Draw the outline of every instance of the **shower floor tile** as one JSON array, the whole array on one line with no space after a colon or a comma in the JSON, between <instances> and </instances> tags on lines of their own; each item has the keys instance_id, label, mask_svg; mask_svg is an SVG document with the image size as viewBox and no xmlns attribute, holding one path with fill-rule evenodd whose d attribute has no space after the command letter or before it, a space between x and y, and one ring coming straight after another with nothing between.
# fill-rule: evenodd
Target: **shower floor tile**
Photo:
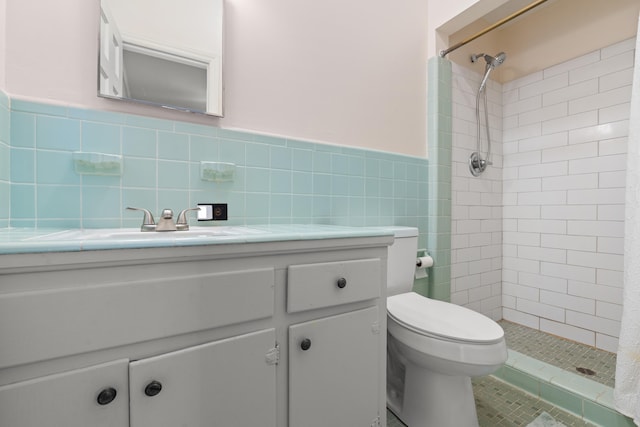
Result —
<instances>
[{"instance_id":1,"label":"shower floor tile","mask_svg":"<svg viewBox=\"0 0 640 427\"><path fill-rule=\"evenodd\" d=\"M502 320L498 322L504 330L508 348L536 359L608 386L614 388L615 376L616 354L602 350L586 345L561 338L528 327Z\"/></svg>"},{"instance_id":2,"label":"shower floor tile","mask_svg":"<svg viewBox=\"0 0 640 427\"><path fill-rule=\"evenodd\" d=\"M511 386L491 376L473 378L473 386L479 423L480 427L524 427L538 417L542 412L546 412L568 427L592 427L595 426L538 398ZM387 427L406 427L391 412L387 410Z\"/></svg>"},{"instance_id":3,"label":"shower floor tile","mask_svg":"<svg viewBox=\"0 0 640 427\"><path fill-rule=\"evenodd\" d=\"M550 414L556 420L568 427L590 427L595 426L553 405L534 396L513 387L491 376L473 379L473 386L480 427L500 427L525 426L534 420L543 412Z\"/></svg>"}]
</instances>

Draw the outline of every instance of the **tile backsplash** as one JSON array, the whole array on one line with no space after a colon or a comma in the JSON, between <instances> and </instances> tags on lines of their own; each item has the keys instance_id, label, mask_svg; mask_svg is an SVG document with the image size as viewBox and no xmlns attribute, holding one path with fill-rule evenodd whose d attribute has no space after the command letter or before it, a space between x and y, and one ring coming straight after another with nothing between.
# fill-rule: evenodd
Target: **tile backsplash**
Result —
<instances>
[{"instance_id":1,"label":"tile backsplash","mask_svg":"<svg viewBox=\"0 0 640 427\"><path fill-rule=\"evenodd\" d=\"M125 211L126 206L144 207L157 214L164 208L171 208L175 212L199 203L227 203L229 207L229 224L316 223L359 226L396 225L421 226L426 233L428 164L426 159L389 153L296 140L168 120L36 103L8 97L0 92L0 196L4 202L0 207L0 225L15 227L136 227L142 222L139 213ZM122 175L81 175L74 172L73 153L79 151L122 156ZM201 180L200 161L233 163L237 168L232 182L213 182Z\"/></svg>"},{"instance_id":2,"label":"tile backsplash","mask_svg":"<svg viewBox=\"0 0 640 427\"><path fill-rule=\"evenodd\" d=\"M10 198L10 147L9 142L10 136L9 132L10 124L9 98L0 90L0 227L7 227L10 214L10 206L9 202Z\"/></svg>"}]
</instances>

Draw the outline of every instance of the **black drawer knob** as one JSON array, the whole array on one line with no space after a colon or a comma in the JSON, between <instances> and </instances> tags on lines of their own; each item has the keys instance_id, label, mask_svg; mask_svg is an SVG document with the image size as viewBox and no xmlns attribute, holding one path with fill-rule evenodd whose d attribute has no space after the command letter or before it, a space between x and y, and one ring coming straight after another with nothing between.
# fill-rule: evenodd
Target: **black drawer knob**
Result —
<instances>
[{"instance_id":1,"label":"black drawer knob","mask_svg":"<svg viewBox=\"0 0 640 427\"><path fill-rule=\"evenodd\" d=\"M311 341L309 338L305 338L301 341L300 346L303 351L307 351L311 346Z\"/></svg>"},{"instance_id":2,"label":"black drawer knob","mask_svg":"<svg viewBox=\"0 0 640 427\"><path fill-rule=\"evenodd\" d=\"M146 386L144 391L145 395L152 397L157 395L161 392L162 388L162 384L159 382L155 380L151 382Z\"/></svg>"},{"instance_id":3,"label":"black drawer knob","mask_svg":"<svg viewBox=\"0 0 640 427\"><path fill-rule=\"evenodd\" d=\"M343 277L337 280L337 287L341 289L346 287L347 283L347 282L346 278Z\"/></svg>"},{"instance_id":4,"label":"black drawer knob","mask_svg":"<svg viewBox=\"0 0 640 427\"><path fill-rule=\"evenodd\" d=\"M110 403L114 400L115 400L117 393L116 389L112 388L111 386L100 391L98 395L96 400L99 405L106 405Z\"/></svg>"}]
</instances>

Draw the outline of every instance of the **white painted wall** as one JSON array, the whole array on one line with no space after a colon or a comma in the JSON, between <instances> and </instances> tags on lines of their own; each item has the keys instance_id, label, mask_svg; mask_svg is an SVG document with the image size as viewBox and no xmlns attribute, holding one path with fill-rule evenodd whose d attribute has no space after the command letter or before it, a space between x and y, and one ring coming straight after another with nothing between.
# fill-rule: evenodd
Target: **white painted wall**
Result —
<instances>
[{"instance_id":1,"label":"white painted wall","mask_svg":"<svg viewBox=\"0 0 640 427\"><path fill-rule=\"evenodd\" d=\"M429 38L427 47L428 49L428 57L438 56L441 50L449 47L449 36L466 27L475 21L482 18L487 14L509 2L509 0L450 0L446 1L436 0L429 0L428 18Z\"/></svg>"},{"instance_id":2,"label":"white painted wall","mask_svg":"<svg viewBox=\"0 0 640 427\"><path fill-rule=\"evenodd\" d=\"M4 0L6 4L6 90L10 95L33 100L182 120L342 145L381 150L426 157L427 2L420 0L391 3L381 0L302 2L295 0L226 0L225 69L225 117L221 119L191 115L97 98L98 0Z\"/></svg>"},{"instance_id":3,"label":"white painted wall","mask_svg":"<svg viewBox=\"0 0 640 427\"><path fill-rule=\"evenodd\" d=\"M6 0L0 0L0 90L5 90L5 76L6 41Z\"/></svg>"}]
</instances>

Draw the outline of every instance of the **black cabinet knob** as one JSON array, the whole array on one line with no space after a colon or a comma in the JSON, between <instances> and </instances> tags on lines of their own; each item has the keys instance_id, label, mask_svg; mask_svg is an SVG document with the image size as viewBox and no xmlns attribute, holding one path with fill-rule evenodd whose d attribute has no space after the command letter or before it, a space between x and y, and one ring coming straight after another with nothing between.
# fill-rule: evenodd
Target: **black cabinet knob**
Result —
<instances>
[{"instance_id":1,"label":"black cabinet knob","mask_svg":"<svg viewBox=\"0 0 640 427\"><path fill-rule=\"evenodd\" d=\"M337 283L337 287L341 289L346 287L347 281L345 277L338 279Z\"/></svg>"},{"instance_id":2,"label":"black cabinet knob","mask_svg":"<svg viewBox=\"0 0 640 427\"><path fill-rule=\"evenodd\" d=\"M99 405L106 405L112 402L116 398L117 392L113 387L109 387L100 391L98 395L96 400Z\"/></svg>"},{"instance_id":3,"label":"black cabinet knob","mask_svg":"<svg viewBox=\"0 0 640 427\"><path fill-rule=\"evenodd\" d=\"M162 388L162 384L159 382L155 380L151 382L146 386L144 391L145 395L152 397L157 395L161 392Z\"/></svg>"},{"instance_id":4,"label":"black cabinet knob","mask_svg":"<svg viewBox=\"0 0 640 427\"><path fill-rule=\"evenodd\" d=\"M301 341L300 346L303 351L307 351L311 346L311 341L309 338L305 338Z\"/></svg>"}]
</instances>

